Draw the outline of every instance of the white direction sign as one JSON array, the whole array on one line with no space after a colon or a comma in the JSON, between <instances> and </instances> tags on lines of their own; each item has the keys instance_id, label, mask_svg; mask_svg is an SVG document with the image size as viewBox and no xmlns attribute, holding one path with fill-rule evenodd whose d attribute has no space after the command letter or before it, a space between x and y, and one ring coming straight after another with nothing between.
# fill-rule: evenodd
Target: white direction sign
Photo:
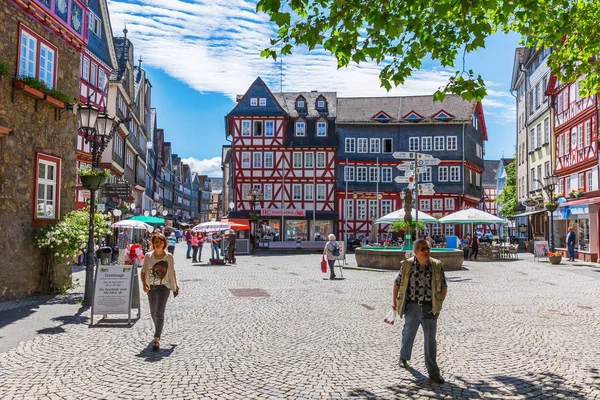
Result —
<instances>
[{"instance_id":1,"label":"white direction sign","mask_svg":"<svg viewBox=\"0 0 600 400\"><path fill-rule=\"evenodd\" d=\"M398 164L397 167L400 171L412 169L414 169L414 162L410 162L412 163L408 163Z\"/></svg>"},{"instance_id":2,"label":"white direction sign","mask_svg":"<svg viewBox=\"0 0 600 400\"><path fill-rule=\"evenodd\" d=\"M414 159L415 157L415 153L413 152L393 152L392 156L397 159ZM419 153L417 153L417 157L422 158L428 159L429 158L433 158L433 156L429 154Z\"/></svg>"},{"instance_id":3,"label":"white direction sign","mask_svg":"<svg viewBox=\"0 0 600 400\"><path fill-rule=\"evenodd\" d=\"M410 170L406 171L405 170L404 176L406 177L410 177L415 175L414 171Z\"/></svg>"},{"instance_id":4,"label":"white direction sign","mask_svg":"<svg viewBox=\"0 0 600 400\"><path fill-rule=\"evenodd\" d=\"M419 160L419 165L432 166L440 164L441 160L437 158L429 158L431 159L427 159Z\"/></svg>"},{"instance_id":5,"label":"white direction sign","mask_svg":"<svg viewBox=\"0 0 600 400\"><path fill-rule=\"evenodd\" d=\"M433 190L420 190L419 193L419 195L434 195L435 193L435 191Z\"/></svg>"},{"instance_id":6,"label":"white direction sign","mask_svg":"<svg viewBox=\"0 0 600 400\"><path fill-rule=\"evenodd\" d=\"M432 189L434 188L434 184L432 183L419 183L418 187L420 190L423 189Z\"/></svg>"},{"instance_id":7,"label":"white direction sign","mask_svg":"<svg viewBox=\"0 0 600 400\"><path fill-rule=\"evenodd\" d=\"M410 183L410 178L408 177L404 177L398 176L394 179L396 183Z\"/></svg>"}]
</instances>

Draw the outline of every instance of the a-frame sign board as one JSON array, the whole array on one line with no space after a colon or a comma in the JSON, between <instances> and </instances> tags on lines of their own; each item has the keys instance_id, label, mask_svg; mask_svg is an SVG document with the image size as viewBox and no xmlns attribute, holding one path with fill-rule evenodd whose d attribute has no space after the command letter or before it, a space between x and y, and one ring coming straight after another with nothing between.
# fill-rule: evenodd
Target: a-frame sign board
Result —
<instances>
[{"instance_id":1,"label":"a-frame sign board","mask_svg":"<svg viewBox=\"0 0 600 400\"><path fill-rule=\"evenodd\" d=\"M137 308L137 318L140 319L140 295L136 260L133 265L98 265L96 269L90 323L91 327L94 323L94 315L98 314L102 314L104 319L109 314L127 314L127 322L131 326L131 310Z\"/></svg>"}]
</instances>

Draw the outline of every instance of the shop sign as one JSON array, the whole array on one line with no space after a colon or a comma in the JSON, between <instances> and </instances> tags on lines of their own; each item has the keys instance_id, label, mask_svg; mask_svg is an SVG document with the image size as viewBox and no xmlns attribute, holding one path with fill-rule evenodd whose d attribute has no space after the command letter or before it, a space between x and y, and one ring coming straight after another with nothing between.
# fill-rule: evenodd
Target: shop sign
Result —
<instances>
[{"instance_id":1,"label":"shop sign","mask_svg":"<svg viewBox=\"0 0 600 400\"><path fill-rule=\"evenodd\" d=\"M284 216L303 217L307 214L306 213L304 209L261 209L260 212L261 216Z\"/></svg>"},{"instance_id":2,"label":"shop sign","mask_svg":"<svg viewBox=\"0 0 600 400\"><path fill-rule=\"evenodd\" d=\"M376 195L378 194L368 194L365 193L361 194L355 194L353 195L353 199L379 199L379 200L383 199L383 195L382 194Z\"/></svg>"}]
</instances>

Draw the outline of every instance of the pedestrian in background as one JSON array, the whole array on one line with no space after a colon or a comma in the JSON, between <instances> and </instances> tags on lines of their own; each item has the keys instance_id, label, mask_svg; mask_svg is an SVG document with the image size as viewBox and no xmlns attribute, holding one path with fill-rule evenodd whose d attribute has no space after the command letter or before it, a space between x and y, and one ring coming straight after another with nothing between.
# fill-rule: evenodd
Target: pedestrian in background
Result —
<instances>
[{"instance_id":1,"label":"pedestrian in background","mask_svg":"<svg viewBox=\"0 0 600 400\"><path fill-rule=\"evenodd\" d=\"M566 238L567 248L568 249L569 257L568 261L573 262L575 261L575 247L576 235L574 231L573 227L570 226L568 229L568 233Z\"/></svg>"},{"instance_id":2,"label":"pedestrian in background","mask_svg":"<svg viewBox=\"0 0 600 400\"><path fill-rule=\"evenodd\" d=\"M230 230L227 237L227 258L228 262L232 264L236 263L235 255L236 247L237 236L234 230Z\"/></svg>"},{"instance_id":3,"label":"pedestrian in background","mask_svg":"<svg viewBox=\"0 0 600 400\"><path fill-rule=\"evenodd\" d=\"M126 258L128 246L130 241L127 227L119 233L117 241L118 255L118 265L124 265Z\"/></svg>"},{"instance_id":4,"label":"pedestrian in background","mask_svg":"<svg viewBox=\"0 0 600 400\"><path fill-rule=\"evenodd\" d=\"M464 236L463 236L461 240L461 244L463 251L463 256L464 260L468 260L469 250L469 241L468 237Z\"/></svg>"},{"instance_id":5,"label":"pedestrian in background","mask_svg":"<svg viewBox=\"0 0 600 400\"><path fill-rule=\"evenodd\" d=\"M184 234L185 240L186 240L187 248L186 259L190 259L192 258L191 254L192 248L192 236L191 229L187 229Z\"/></svg>"},{"instance_id":6,"label":"pedestrian in background","mask_svg":"<svg viewBox=\"0 0 600 400\"><path fill-rule=\"evenodd\" d=\"M198 238L196 233L194 232L193 231L191 239L192 253L192 261L193 263L197 263L198 245Z\"/></svg>"},{"instance_id":7,"label":"pedestrian in background","mask_svg":"<svg viewBox=\"0 0 600 400\"><path fill-rule=\"evenodd\" d=\"M441 374L436 360L437 354L437 344L436 340L437 320L447 293L447 284L442 264L439 260L430 258L430 247L425 240L420 239L414 242L414 256L401 262L401 269L394 283L392 309L396 310L399 316L405 319L402 335L400 358L401 367L409 368L408 362L411 358L414 340L419 327L423 327L424 341L425 363L430 380L442 385L445 381Z\"/></svg>"},{"instance_id":8,"label":"pedestrian in background","mask_svg":"<svg viewBox=\"0 0 600 400\"><path fill-rule=\"evenodd\" d=\"M469 258L469 260L473 259L477 261L478 250L479 246L479 239L476 231L472 238L470 243L471 251Z\"/></svg>"},{"instance_id":9,"label":"pedestrian in background","mask_svg":"<svg viewBox=\"0 0 600 400\"><path fill-rule=\"evenodd\" d=\"M181 240L181 236L182 236L181 230L177 229L175 231L176 241L178 244Z\"/></svg>"},{"instance_id":10,"label":"pedestrian in background","mask_svg":"<svg viewBox=\"0 0 600 400\"><path fill-rule=\"evenodd\" d=\"M171 290L176 297L179 292L179 288L176 277L174 259L172 255L165 251L168 242L164 235L159 233L152 237L153 251L146 253L141 272L141 278L144 290L148 295L151 316L155 327L154 338L152 344L153 351L159 350L161 337L164 324L164 315L168 298Z\"/></svg>"},{"instance_id":11,"label":"pedestrian in background","mask_svg":"<svg viewBox=\"0 0 600 400\"><path fill-rule=\"evenodd\" d=\"M219 260L220 258L220 251L219 247L220 239L218 232L214 232L211 237L211 258ZM215 256L216 253L216 258Z\"/></svg>"},{"instance_id":12,"label":"pedestrian in background","mask_svg":"<svg viewBox=\"0 0 600 400\"><path fill-rule=\"evenodd\" d=\"M325 255L328 263L330 274L330 281L336 277L334 268L337 258L340 254L340 245L336 242L336 238L334 234L329 234L328 237L329 241L326 244L324 250L323 255Z\"/></svg>"},{"instance_id":13,"label":"pedestrian in background","mask_svg":"<svg viewBox=\"0 0 600 400\"><path fill-rule=\"evenodd\" d=\"M168 243L168 250L167 250L170 254L174 254L175 247L177 242L176 238L175 233L171 233L167 239Z\"/></svg>"},{"instance_id":14,"label":"pedestrian in background","mask_svg":"<svg viewBox=\"0 0 600 400\"><path fill-rule=\"evenodd\" d=\"M197 232L198 246L198 254L197 259L199 263L202 262L201 257L202 252L204 243L205 243L204 235L200 232Z\"/></svg>"}]
</instances>

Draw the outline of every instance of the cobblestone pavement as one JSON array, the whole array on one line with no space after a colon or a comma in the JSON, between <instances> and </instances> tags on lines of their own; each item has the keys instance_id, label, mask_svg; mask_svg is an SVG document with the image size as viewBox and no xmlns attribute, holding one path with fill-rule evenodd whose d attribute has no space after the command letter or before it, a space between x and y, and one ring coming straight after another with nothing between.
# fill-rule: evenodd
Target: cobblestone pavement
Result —
<instances>
[{"instance_id":1,"label":"cobblestone pavement","mask_svg":"<svg viewBox=\"0 0 600 400\"><path fill-rule=\"evenodd\" d=\"M152 329L146 298L142 297L142 318L131 327L120 324L89 328L89 311L65 317L60 329L41 334L0 355L0 399L310 399L500 398L505 399L538 398L600 399L600 278L600 268L572 265L553 266L533 262L529 255L525 260L497 262L469 262L462 271L448 272L449 294L438 324L438 359L446 385L429 383L423 361L422 332L417 335L410 372L398 367L401 322L392 327L382 322L390 306L394 273L345 269L343 279L327 281L320 272L319 255L240 256L237 266L193 265L183 257L182 245L176 249L177 272L181 288L181 296L169 300L160 352L149 351ZM237 297L232 289L263 289L248 293L265 297ZM350 254L349 265L355 265Z\"/></svg>"}]
</instances>

